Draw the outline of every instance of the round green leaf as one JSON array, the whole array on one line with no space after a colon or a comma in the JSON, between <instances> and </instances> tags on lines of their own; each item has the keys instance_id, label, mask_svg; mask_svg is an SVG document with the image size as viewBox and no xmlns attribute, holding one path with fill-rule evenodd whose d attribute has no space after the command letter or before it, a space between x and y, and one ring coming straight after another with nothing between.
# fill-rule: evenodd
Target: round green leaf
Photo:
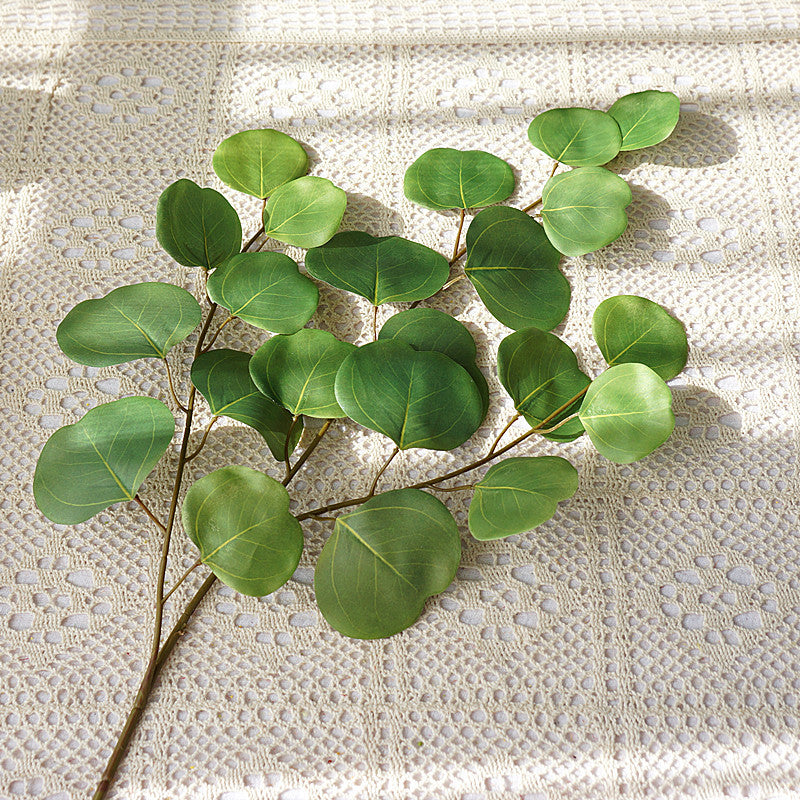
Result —
<instances>
[{"instance_id":1,"label":"round green leaf","mask_svg":"<svg viewBox=\"0 0 800 800\"><path fill-rule=\"evenodd\" d=\"M319 296L317 287L309 278L301 274L296 263L284 254L273 252L238 253L210 275L207 284L207 291L213 301L230 310L231 315L238 317L252 325L276 333L292 333L303 327L313 315L317 307Z\"/></svg>"},{"instance_id":2,"label":"round green leaf","mask_svg":"<svg viewBox=\"0 0 800 800\"><path fill-rule=\"evenodd\" d=\"M627 363L609 368L591 383L580 410L580 418L593 444L602 455L615 463L630 463L646 456L666 441L673 429L675 422L672 410L672 396L669 388L653 370L643 364Z\"/></svg>"},{"instance_id":3,"label":"round green leaf","mask_svg":"<svg viewBox=\"0 0 800 800\"><path fill-rule=\"evenodd\" d=\"M114 290L102 298L83 301L73 308L58 326L56 337L61 350L70 358L79 363L96 367L110 366L141 358L154 357L163 359L172 347L186 338L199 323L202 315L200 307L194 296L182 288L167 283L149 282L124 286Z\"/></svg>"},{"instance_id":4,"label":"round green leaf","mask_svg":"<svg viewBox=\"0 0 800 800\"><path fill-rule=\"evenodd\" d=\"M549 330L561 322L569 308L570 285L558 267L561 255L551 244L540 225L527 214L517 209L500 206L483 210L473 219L466 234L467 256L465 271L490 313L503 324L514 329L533 327Z\"/></svg>"},{"instance_id":5,"label":"round green leaf","mask_svg":"<svg viewBox=\"0 0 800 800\"><path fill-rule=\"evenodd\" d=\"M375 306L390 302L405 302L428 298L442 287L449 277L449 262L441 254L421 244L397 236L374 237L367 233L358 231L345 231L337 234L323 246L309 250L305 259L305 267L312 276L338 288L365 297Z\"/></svg>"},{"instance_id":6,"label":"round green leaf","mask_svg":"<svg viewBox=\"0 0 800 800\"><path fill-rule=\"evenodd\" d=\"M538 425L588 386L591 380L579 369L576 355L565 343L553 334L530 328L511 334L500 343L497 360L498 377L514 401L515 406L533 428ZM583 427L578 419L573 419L546 436L556 441L572 441L583 433ZM547 423L546 427L550 428L577 411L582 401L578 399Z\"/></svg>"},{"instance_id":7,"label":"round green leaf","mask_svg":"<svg viewBox=\"0 0 800 800\"><path fill-rule=\"evenodd\" d=\"M560 163L576 166L593 166L605 164L618 154L622 140L620 129L613 117L601 111L582 108L556 108L542 113L533 119L528 130L528 137L533 145Z\"/></svg>"},{"instance_id":8,"label":"round green leaf","mask_svg":"<svg viewBox=\"0 0 800 800\"><path fill-rule=\"evenodd\" d=\"M355 345L339 340L329 332L315 329L303 329L292 335L273 337L260 347L251 359L250 372L252 379L261 392L290 411L294 415L303 415L320 418L338 418L346 415L337 402L334 390L335 377L342 363L349 354L356 349Z\"/></svg>"},{"instance_id":9,"label":"round green leaf","mask_svg":"<svg viewBox=\"0 0 800 800\"><path fill-rule=\"evenodd\" d=\"M625 210L632 198L630 187L623 179L603 167L595 166L577 168L553 177L545 184L541 212L545 232L552 243L562 253L569 256L582 255L605 246L619 237L628 225Z\"/></svg>"},{"instance_id":10,"label":"round green leaf","mask_svg":"<svg viewBox=\"0 0 800 800\"><path fill-rule=\"evenodd\" d=\"M443 591L454 579L461 553L461 542L456 524L444 504L430 495L417 489L399 489L376 496L352 512L338 517L332 534L322 549L315 572L314 586L317 603L325 619L337 630L347 636L362 639L385 638L406 629L419 618L427 598Z\"/></svg>"},{"instance_id":11,"label":"round green leaf","mask_svg":"<svg viewBox=\"0 0 800 800\"><path fill-rule=\"evenodd\" d=\"M462 444L477 430L483 419L481 397L474 381L463 367L441 353L418 351L401 341L380 340L362 346L350 354L342 364L336 377L335 390L337 401L346 414L355 421L392 439L401 450L416 447L440 450L450 450Z\"/></svg>"},{"instance_id":12,"label":"round green leaf","mask_svg":"<svg viewBox=\"0 0 800 800\"><path fill-rule=\"evenodd\" d=\"M677 125L680 111L680 100L674 93L654 90L649 90L627 95L617 100L611 107L608 112L617 122L622 134L621 151L629 151L655 145L668 137Z\"/></svg>"},{"instance_id":13,"label":"round green leaf","mask_svg":"<svg viewBox=\"0 0 800 800\"><path fill-rule=\"evenodd\" d=\"M218 177L227 185L237 190L263 199L269 196L280 186L302 175L307 171L308 157L302 146L288 135L273 129L259 129L242 131L223 140L217 148L213 156L213 168Z\"/></svg>"},{"instance_id":14,"label":"round green leaf","mask_svg":"<svg viewBox=\"0 0 800 800\"><path fill-rule=\"evenodd\" d=\"M157 207L156 234L159 243L170 256L183 266L198 266L210 270L240 251L242 243L242 227L237 213L224 196L211 188L202 188L189 179L180 179L169 186L160 196Z\"/></svg>"},{"instance_id":15,"label":"round green leaf","mask_svg":"<svg viewBox=\"0 0 800 800\"><path fill-rule=\"evenodd\" d=\"M302 527L289 512L289 495L284 486L269 476L247 467L234 465L218 469L195 482L187 492L182 508L183 529L200 550L200 558L224 584L245 595L262 596L273 592L288 581L298 566L303 546Z\"/></svg>"},{"instance_id":16,"label":"round green leaf","mask_svg":"<svg viewBox=\"0 0 800 800\"><path fill-rule=\"evenodd\" d=\"M596 309L593 316L593 331L595 339L608 365L633 362L645 364L666 381L678 375L686 364L688 353L687 337L682 324L659 305L645 298L631 295L623 295L605 299Z\"/></svg>"},{"instance_id":17,"label":"round green leaf","mask_svg":"<svg viewBox=\"0 0 800 800\"><path fill-rule=\"evenodd\" d=\"M509 164L496 156L484 151L463 151L447 148L435 148L425 152L406 170L404 181L404 193L409 200L425 207L438 210L480 208L504 201L513 193L515 186L515 177Z\"/></svg>"},{"instance_id":18,"label":"round green leaf","mask_svg":"<svg viewBox=\"0 0 800 800\"><path fill-rule=\"evenodd\" d=\"M276 190L268 200L264 213L264 223L266 235L280 242L305 248L317 247L328 241L339 228L346 206L346 193L328 180L320 177L306 176L292 181Z\"/></svg>"},{"instance_id":19,"label":"round green leaf","mask_svg":"<svg viewBox=\"0 0 800 800\"><path fill-rule=\"evenodd\" d=\"M388 319L381 329L377 339L403 341L419 351L434 351L443 353L465 369L473 379L481 396L484 417L489 408L489 391L486 379L476 364L476 346L473 338L468 329L460 322L444 312L430 308L412 308L394 315Z\"/></svg>"},{"instance_id":20,"label":"round green leaf","mask_svg":"<svg viewBox=\"0 0 800 800\"><path fill-rule=\"evenodd\" d=\"M477 484L470 504L468 520L470 531L476 539L483 541L497 539L531 530L552 517L559 502L572 496L578 488L578 472L566 459L553 456L509 458L491 467Z\"/></svg>"},{"instance_id":21,"label":"round green leaf","mask_svg":"<svg viewBox=\"0 0 800 800\"><path fill-rule=\"evenodd\" d=\"M213 416L224 416L244 423L258 431L264 439L274 457L278 460L283 460L286 437L292 431L289 452L293 451L302 434L303 425L300 421L292 427L292 415L285 409L262 394L253 382L249 371L250 353L227 349L207 351L196 358L191 366L191 381L207 401Z\"/></svg>"},{"instance_id":22,"label":"round green leaf","mask_svg":"<svg viewBox=\"0 0 800 800\"><path fill-rule=\"evenodd\" d=\"M39 508L46 517L55 523L74 524L82 522L115 503L133 500L140 486L167 449L174 433L175 421L169 409L157 399L146 397L127 397L92 408L77 423L60 428L48 439L38 459L33 482L34 497Z\"/></svg>"}]
</instances>

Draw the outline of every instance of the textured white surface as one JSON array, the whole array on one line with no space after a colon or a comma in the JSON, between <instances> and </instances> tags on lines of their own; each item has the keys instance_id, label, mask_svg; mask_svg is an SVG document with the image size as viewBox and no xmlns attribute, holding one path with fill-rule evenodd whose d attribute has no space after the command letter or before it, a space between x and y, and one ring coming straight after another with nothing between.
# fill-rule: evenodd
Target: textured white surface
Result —
<instances>
[{"instance_id":1,"label":"textured white surface","mask_svg":"<svg viewBox=\"0 0 800 800\"><path fill-rule=\"evenodd\" d=\"M115 798L476 800L797 798L800 794L800 547L798 537L798 260L800 80L797 3L581 3L562 6L527 2L382 4L371 2L72 3L27 1L0 6L0 175L2 507L0 541L0 798L87 798L128 709L143 668L158 541L136 507L118 507L74 529L51 525L35 510L30 489L35 458L49 433L95 404L136 392L165 397L165 378L153 360L96 371L69 363L56 348L55 324L74 303L127 282L160 279L196 288L196 273L175 266L154 242L155 204L161 190L180 175L220 188L209 159L220 138L246 127L278 126L308 145L314 173L330 177L350 194L346 224L380 234L398 232L449 252L457 218L412 207L402 196L402 171L422 151L435 145L490 149L518 168L520 205L537 197L549 165L524 136L529 118L553 105L608 106L619 94L650 87L676 91L685 111L671 140L651 150L623 154L612 165L635 187L630 228L618 242L593 256L565 261L575 298L563 334L591 372L602 368L590 334L590 311L609 294L640 293L665 305L686 322L691 348L689 367L674 387L679 428L656 455L628 468L607 463L585 443L533 445L526 452L562 452L580 466L580 492L536 533L480 544L465 536L459 577L408 632L383 642L355 642L333 633L316 612L309 582L326 530L321 523L306 525L307 551L295 581L261 601L218 588L207 598L163 674L114 792ZM472 291L459 284L436 304L461 318L474 332L495 401L486 428L455 454L408 454L391 469L389 486L481 454L511 410L489 366L505 329L488 316ZM299 505L360 492L389 446L353 425L337 424L293 489ZM256 434L233 423L215 428L209 449L191 465L190 480L232 460L263 466ZM318 324L357 342L369 328L367 309L326 288ZM161 512L174 455L142 488ZM192 547L178 535L172 577L193 561ZM255 348L262 338L244 325L220 338ZM251 231L258 205L226 189ZM445 497L463 527L466 507L458 495Z\"/></svg>"}]
</instances>

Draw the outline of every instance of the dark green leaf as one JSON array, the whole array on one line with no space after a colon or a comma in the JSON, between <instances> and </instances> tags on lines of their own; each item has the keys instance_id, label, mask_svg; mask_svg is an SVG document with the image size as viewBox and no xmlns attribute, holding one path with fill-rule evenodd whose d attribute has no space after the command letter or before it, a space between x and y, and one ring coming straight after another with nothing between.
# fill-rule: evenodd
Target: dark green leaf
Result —
<instances>
[{"instance_id":1,"label":"dark green leaf","mask_svg":"<svg viewBox=\"0 0 800 800\"><path fill-rule=\"evenodd\" d=\"M425 207L438 210L482 208L507 199L514 191L515 179L512 169L505 161L489 153L481 151L463 151L446 148L435 148L424 153L407 169L404 180L404 193L409 200Z\"/></svg>"},{"instance_id":2,"label":"dark green leaf","mask_svg":"<svg viewBox=\"0 0 800 800\"><path fill-rule=\"evenodd\" d=\"M576 166L592 166L605 164L618 154L622 140L620 129L615 119L604 112L583 108L556 108L539 114L531 123L528 130L528 135L532 144L554 159L564 164Z\"/></svg>"},{"instance_id":3,"label":"dark green leaf","mask_svg":"<svg viewBox=\"0 0 800 800\"><path fill-rule=\"evenodd\" d=\"M150 357L163 358L172 347L186 338L201 320L201 309L195 298L184 289L167 283L149 282L120 287L101 298L82 301L69 312L58 327L56 335L59 346L66 355L78 363L99 367L114 365L137 359Z\"/></svg>"},{"instance_id":4,"label":"dark green leaf","mask_svg":"<svg viewBox=\"0 0 800 800\"><path fill-rule=\"evenodd\" d=\"M214 471L194 483L187 492L182 509L183 526L188 536L199 547L201 559L224 584L245 595L258 596L269 594L285 584L297 568L303 547L302 527L289 512L289 495L284 486L269 476L244 466L228 466Z\"/></svg>"},{"instance_id":5,"label":"dark green leaf","mask_svg":"<svg viewBox=\"0 0 800 800\"><path fill-rule=\"evenodd\" d=\"M655 145L668 137L677 125L680 111L680 100L674 93L652 90L627 95L617 100L607 112L616 120L622 133L621 151L629 151Z\"/></svg>"},{"instance_id":6,"label":"dark green leaf","mask_svg":"<svg viewBox=\"0 0 800 800\"><path fill-rule=\"evenodd\" d=\"M463 367L439 352L420 352L401 341L379 340L362 346L350 354L342 364L336 377L335 388L337 401L346 414L355 421L392 439L401 450L416 447L441 450L450 450L462 444L477 430L483 419L481 398L475 383Z\"/></svg>"},{"instance_id":7,"label":"dark green leaf","mask_svg":"<svg viewBox=\"0 0 800 800\"><path fill-rule=\"evenodd\" d=\"M456 523L446 508L439 500L420 490L400 489L376 496L352 512L338 517L332 534L323 547L316 566L314 586L318 606L328 622L346 636L362 639L385 638L406 629L419 618L427 598L443 591L454 579L461 553L461 544Z\"/></svg>"},{"instance_id":8,"label":"dark green leaf","mask_svg":"<svg viewBox=\"0 0 800 800\"><path fill-rule=\"evenodd\" d=\"M34 476L33 489L37 506L47 518L56 523L73 524L82 522L115 503L133 500L140 486L167 449L174 433L175 422L169 409L157 399L146 397L126 397L91 409L77 423L60 428L47 441L40 455Z\"/></svg>"},{"instance_id":9,"label":"dark green leaf","mask_svg":"<svg viewBox=\"0 0 800 800\"><path fill-rule=\"evenodd\" d=\"M338 288L365 297L375 306L389 302L405 302L428 298L443 286L449 275L449 265L444 256L425 246L396 236L374 237L367 233L358 231L339 232L323 246L311 249L306 255L305 267L312 276Z\"/></svg>"},{"instance_id":10,"label":"dark green leaf","mask_svg":"<svg viewBox=\"0 0 800 800\"><path fill-rule=\"evenodd\" d=\"M482 480L477 483L469 510L469 529L477 540L492 540L531 530L552 517L559 502L572 496L578 488L578 472L566 459L552 456L509 458L491 467Z\"/></svg>"},{"instance_id":11,"label":"dark green leaf","mask_svg":"<svg viewBox=\"0 0 800 800\"><path fill-rule=\"evenodd\" d=\"M570 298L569 283L559 269L560 254L550 243L541 226L527 214L517 209L502 206L483 210L472 221L466 234L467 254L465 272L489 311L503 324L514 329L533 327L549 330L560 323L568 310Z\"/></svg>"}]
</instances>

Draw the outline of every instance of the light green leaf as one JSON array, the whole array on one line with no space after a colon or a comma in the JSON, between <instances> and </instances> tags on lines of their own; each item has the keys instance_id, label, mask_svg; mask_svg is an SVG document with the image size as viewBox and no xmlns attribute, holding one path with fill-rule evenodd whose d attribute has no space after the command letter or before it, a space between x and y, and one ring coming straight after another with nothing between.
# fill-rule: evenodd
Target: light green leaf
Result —
<instances>
[{"instance_id":1,"label":"light green leaf","mask_svg":"<svg viewBox=\"0 0 800 800\"><path fill-rule=\"evenodd\" d=\"M289 512L289 495L284 486L269 476L247 467L234 465L218 469L195 482L187 492L182 508L183 525L188 537L199 547L201 559L224 584L245 595L261 596L271 593L287 582L297 567L302 553L303 539L301 526Z\"/></svg>"},{"instance_id":2,"label":"light green leaf","mask_svg":"<svg viewBox=\"0 0 800 800\"><path fill-rule=\"evenodd\" d=\"M336 374L345 358L356 349L355 345L339 340L329 332L315 329L303 329L290 336L276 336L268 340L254 355L250 363L250 374L255 384L264 394L290 411L294 415L304 415L319 418L336 418L347 416L337 403L334 388Z\"/></svg>"},{"instance_id":3,"label":"light green leaf","mask_svg":"<svg viewBox=\"0 0 800 800\"><path fill-rule=\"evenodd\" d=\"M528 130L528 137L533 145L560 163L576 166L593 166L605 164L618 154L622 140L620 129L614 117L601 111L577 107L552 109L542 113L533 119Z\"/></svg>"},{"instance_id":4,"label":"light green leaf","mask_svg":"<svg viewBox=\"0 0 800 800\"><path fill-rule=\"evenodd\" d=\"M302 146L288 135L273 129L244 130L223 140L217 148L213 156L213 170L227 186L262 199L269 197L278 187L305 174L308 164L308 157Z\"/></svg>"},{"instance_id":5,"label":"light green leaf","mask_svg":"<svg viewBox=\"0 0 800 800\"><path fill-rule=\"evenodd\" d=\"M249 368L251 357L249 353L228 349L210 350L198 356L191 366L191 381L207 401L213 416L224 416L244 423L258 431L264 439L274 457L278 460L283 460L286 437L292 429L289 452L293 451L302 434L303 426L300 420L292 427L292 415L285 409L262 394L251 379Z\"/></svg>"},{"instance_id":6,"label":"light green leaf","mask_svg":"<svg viewBox=\"0 0 800 800\"><path fill-rule=\"evenodd\" d=\"M515 177L509 164L488 152L478 151L463 151L447 148L435 148L425 152L406 170L404 181L404 193L409 200L425 207L438 210L480 208L504 201L513 193L515 186Z\"/></svg>"},{"instance_id":7,"label":"light green leaf","mask_svg":"<svg viewBox=\"0 0 800 800\"><path fill-rule=\"evenodd\" d=\"M156 226L156 237L166 252L182 266L196 266L211 270L241 249L242 241L242 227L237 213L224 196L211 188L202 188L189 179L180 179L165 189L158 200Z\"/></svg>"},{"instance_id":8,"label":"light green leaf","mask_svg":"<svg viewBox=\"0 0 800 800\"><path fill-rule=\"evenodd\" d=\"M615 463L630 463L648 455L667 440L673 430L675 422L672 410L672 396L669 388L655 372L643 364L628 363L610 367L591 383L580 410L580 418L593 444L602 455Z\"/></svg>"},{"instance_id":9,"label":"light green leaf","mask_svg":"<svg viewBox=\"0 0 800 800\"><path fill-rule=\"evenodd\" d=\"M140 486L167 449L174 433L175 423L172 414L163 403L151 397L127 397L92 408L77 423L60 428L46 442L37 463L33 484L34 497L40 510L51 521L63 524L76 524L86 520L115 503L133 500Z\"/></svg>"},{"instance_id":10,"label":"light green leaf","mask_svg":"<svg viewBox=\"0 0 800 800\"><path fill-rule=\"evenodd\" d=\"M328 180L320 177L306 176L292 181L276 190L268 200L264 213L264 223L266 235L280 242L305 248L317 247L328 241L339 228L346 206L346 193Z\"/></svg>"},{"instance_id":11,"label":"light green leaf","mask_svg":"<svg viewBox=\"0 0 800 800\"><path fill-rule=\"evenodd\" d=\"M337 234L323 246L309 250L305 259L305 267L312 276L338 288L365 297L375 306L390 302L406 302L428 298L442 287L449 277L449 263L445 257L424 245L396 236L374 237L367 233L358 231L345 231Z\"/></svg>"},{"instance_id":12,"label":"light green leaf","mask_svg":"<svg viewBox=\"0 0 800 800\"><path fill-rule=\"evenodd\" d=\"M482 541L497 539L531 530L552 517L559 502L572 496L578 488L578 474L575 468L563 458L551 456L509 458L491 467L477 484L470 504L468 522L470 530L475 538Z\"/></svg>"},{"instance_id":13,"label":"light green leaf","mask_svg":"<svg viewBox=\"0 0 800 800\"><path fill-rule=\"evenodd\" d=\"M489 391L486 379L476 364L476 346L473 338L468 329L460 322L444 312L430 308L412 308L394 315L388 319L381 329L377 339L403 341L419 351L434 351L443 353L465 369L473 379L481 396L484 418L489 406Z\"/></svg>"},{"instance_id":14,"label":"light green leaf","mask_svg":"<svg viewBox=\"0 0 800 800\"><path fill-rule=\"evenodd\" d=\"M168 283L149 282L124 286L114 290L102 298L82 301L69 312L58 327L56 337L61 350L70 358L79 363L97 367L111 366L140 358L154 357L163 359L172 347L186 338L199 323L202 315L200 307L193 295L181 288Z\"/></svg>"},{"instance_id":15,"label":"light green leaf","mask_svg":"<svg viewBox=\"0 0 800 800\"><path fill-rule=\"evenodd\" d=\"M536 426L571 400L589 385L591 379L579 369L575 353L561 340L553 334L530 328L513 333L501 341L497 356L498 377L514 401L516 407L532 427ZM546 436L556 441L572 441L583 433L583 427L578 419L573 419ZM580 398L549 420L545 427L549 429L577 411L581 403Z\"/></svg>"},{"instance_id":16,"label":"light green leaf","mask_svg":"<svg viewBox=\"0 0 800 800\"><path fill-rule=\"evenodd\" d=\"M621 151L629 151L654 145L664 140L672 133L678 122L680 110L680 100L674 93L654 90L650 90L627 95L617 100L611 107L607 113L617 121L622 133Z\"/></svg>"},{"instance_id":17,"label":"light green leaf","mask_svg":"<svg viewBox=\"0 0 800 800\"><path fill-rule=\"evenodd\" d=\"M610 366L622 363L642 363L654 370L662 379L668 380L678 375L686 364L688 352L687 338L682 324L659 305L645 298L631 295L622 295L605 299L596 309L593 316L593 334L604 357Z\"/></svg>"},{"instance_id":18,"label":"light green leaf","mask_svg":"<svg viewBox=\"0 0 800 800\"><path fill-rule=\"evenodd\" d=\"M461 553L461 544L456 524L446 507L437 499L417 489L399 489L376 496L352 512L338 517L332 534L325 544L317 562L314 584L317 603L325 619L337 630L346 636L362 639L385 638L406 629L419 618L427 598L443 591L454 579Z\"/></svg>"},{"instance_id":19,"label":"light green leaf","mask_svg":"<svg viewBox=\"0 0 800 800\"><path fill-rule=\"evenodd\" d=\"M439 352L417 351L402 341L380 340L362 346L350 354L342 364L336 377L335 390L337 401L346 414L355 421L392 439L401 450L416 447L449 451L465 442L479 427L483 419L481 398L474 381L463 367Z\"/></svg>"},{"instance_id":20,"label":"light green leaf","mask_svg":"<svg viewBox=\"0 0 800 800\"><path fill-rule=\"evenodd\" d=\"M541 226L527 214L517 209L501 206L483 210L473 219L466 234L467 256L465 271L490 313L506 326L515 329L533 326L547 331L561 322L569 308L570 285L558 267L561 255L550 243Z\"/></svg>"},{"instance_id":21,"label":"light green leaf","mask_svg":"<svg viewBox=\"0 0 800 800\"><path fill-rule=\"evenodd\" d=\"M212 273L207 282L207 290L211 299L229 310L232 316L238 317L252 325L276 333L292 333L303 327L313 315L317 307L319 296L317 287L309 278L301 274L296 263L286 255L274 252L257 252L237 254Z\"/></svg>"},{"instance_id":22,"label":"light green leaf","mask_svg":"<svg viewBox=\"0 0 800 800\"><path fill-rule=\"evenodd\" d=\"M628 222L625 210L632 198L630 187L623 179L603 167L579 167L553 177L545 184L543 192L542 218L545 231L549 239L558 250L568 256L582 255L600 248L617 239L624 231Z\"/></svg>"}]
</instances>

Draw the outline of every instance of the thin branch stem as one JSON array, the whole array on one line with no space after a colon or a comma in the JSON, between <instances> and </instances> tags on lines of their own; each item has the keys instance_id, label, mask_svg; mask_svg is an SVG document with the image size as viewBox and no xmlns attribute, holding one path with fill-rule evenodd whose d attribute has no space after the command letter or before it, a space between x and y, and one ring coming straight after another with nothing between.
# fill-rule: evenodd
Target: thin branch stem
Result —
<instances>
[{"instance_id":1,"label":"thin branch stem","mask_svg":"<svg viewBox=\"0 0 800 800\"><path fill-rule=\"evenodd\" d=\"M449 288L456 283L460 281L466 277L465 273L461 273L448 281L444 285L440 291L443 291Z\"/></svg>"},{"instance_id":2,"label":"thin branch stem","mask_svg":"<svg viewBox=\"0 0 800 800\"><path fill-rule=\"evenodd\" d=\"M222 330L227 325L232 321L236 319L236 315L229 315L218 327L214 334L202 351L204 353L208 352L211 348Z\"/></svg>"},{"instance_id":3,"label":"thin branch stem","mask_svg":"<svg viewBox=\"0 0 800 800\"><path fill-rule=\"evenodd\" d=\"M163 597L162 603L166 603L169 598L195 569L203 563L202 559L198 558L191 567L189 567L168 592Z\"/></svg>"},{"instance_id":4,"label":"thin branch stem","mask_svg":"<svg viewBox=\"0 0 800 800\"><path fill-rule=\"evenodd\" d=\"M460 241L466 213L465 209L461 208L459 216L459 221L451 260L451 264L455 261L459 250Z\"/></svg>"},{"instance_id":5,"label":"thin branch stem","mask_svg":"<svg viewBox=\"0 0 800 800\"><path fill-rule=\"evenodd\" d=\"M429 487L434 491L447 492L455 492L474 488L475 484L464 484L451 487L445 487L433 486Z\"/></svg>"},{"instance_id":6,"label":"thin branch stem","mask_svg":"<svg viewBox=\"0 0 800 800\"><path fill-rule=\"evenodd\" d=\"M212 428L219 418L218 416L213 416L205 428L202 438L198 446L191 454L187 456L185 460L187 463L197 457L204 446Z\"/></svg>"},{"instance_id":7,"label":"thin branch stem","mask_svg":"<svg viewBox=\"0 0 800 800\"><path fill-rule=\"evenodd\" d=\"M262 203L261 216L261 226L242 248L242 252L249 251L252 246L259 237L266 231L263 223L264 213L267 201L265 198Z\"/></svg>"},{"instance_id":8,"label":"thin branch stem","mask_svg":"<svg viewBox=\"0 0 800 800\"><path fill-rule=\"evenodd\" d=\"M378 471L374 478L369 491L368 498L374 497L379 480L400 450L399 446L396 446Z\"/></svg>"},{"instance_id":9,"label":"thin branch stem","mask_svg":"<svg viewBox=\"0 0 800 800\"><path fill-rule=\"evenodd\" d=\"M372 325L373 341L376 341L378 337L378 329L377 325L378 311L378 306L374 304L373 308L372 319Z\"/></svg>"},{"instance_id":10,"label":"thin branch stem","mask_svg":"<svg viewBox=\"0 0 800 800\"><path fill-rule=\"evenodd\" d=\"M174 386L171 369L167 358L163 358L170 392L174 402L184 414L187 412L187 408L181 402L178 398Z\"/></svg>"},{"instance_id":11,"label":"thin branch stem","mask_svg":"<svg viewBox=\"0 0 800 800\"><path fill-rule=\"evenodd\" d=\"M334 420L329 418L325 422L291 469L284 479L285 486L295 475L314 451L323 437L327 432Z\"/></svg>"},{"instance_id":12,"label":"thin branch stem","mask_svg":"<svg viewBox=\"0 0 800 800\"><path fill-rule=\"evenodd\" d=\"M507 423L499 433L491 446L489 450L489 454L493 453L506 433L518 419L520 419L521 415L518 411Z\"/></svg>"},{"instance_id":13,"label":"thin branch stem","mask_svg":"<svg viewBox=\"0 0 800 800\"><path fill-rule=\"evenodd\" d=\"M537 200L522 209L525 213L528 213L534 209L542 203L544 197L539 197ZM555 161L550 173L548 177L548 180L552 178L555 174L560 164L558 161Z\"/></svg>"},{"instance_id":14,"label":"thin branch stem","mask_svg":"<svg viewBox=\"0 0 800 800\"><path fill-rule=\"evenodd\" d=\"M285 473L284 480L287 480L291 472L290 451L291 438L300 416L296 414L294 415L288 428L284 443L284 455Z\"/></svg>"},{"instance_id":15,"label":"thin branch stem","mask_svg":"<svg viewBox=\"0 0 800 800\"><path fill-rule=\"evenodd\" d=\"M555 425L549 428L545 429L540 429L536 431L540 434L545 435L551 433L557 430L564 425L579 416L577 412L565 418Z\"/></svg>"},{"instance_id":16,"label":"thin branch stem","mask_svg":"<svg viewBox=\"0 0 800 800\"><path fill-rule=\"evenodd\" d=\"M166 532L166 527L154 514L150 509L143 501L137 493L134 497L135 502L144 510L146 514L156 526L162 530L162 532Z\"/></svg>"}]
</instances>

